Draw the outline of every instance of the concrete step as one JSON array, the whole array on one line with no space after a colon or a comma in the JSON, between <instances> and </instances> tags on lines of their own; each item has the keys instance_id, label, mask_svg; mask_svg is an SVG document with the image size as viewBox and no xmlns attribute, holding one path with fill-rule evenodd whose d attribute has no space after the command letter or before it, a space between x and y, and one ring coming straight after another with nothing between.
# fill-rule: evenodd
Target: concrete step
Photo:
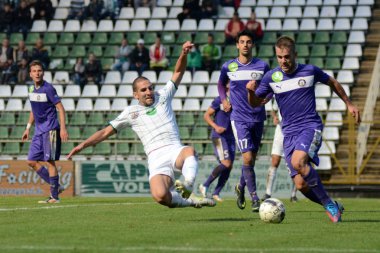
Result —
<instances>
[{"instance_id":1,"label":"concrete step","mask_svg":"<svg viewBox=\"0 0 380 253\"><path fill-rule=\"evenodd\" d=\"M359 86L369 86L371 80L372 74L373 73L363 73L359 75L358 75L356 84Z\"/></svg>"},{"instance_id":2,"label":"concrete step","mask_svg":"<svg viewBox=\"0 0 380 253\"><path fill-rule=\"evenodd\" d=\"M370 60L368 59L372 57L366 58L368 57L363 57L368 60L363 60L360 64L360 73L372 73L373 71L374 62L375 62L374 60Z\"/></svg>"},{"instance_id":3,"label":"concrete step","mask_svg":"<svg viewBox=\"0 0 380 253\"><path fill-rule=\"evenodd\" d=\"M372 33L367 35L366 41L366 45L369 46L378 47L380 42L380 33L378 32L374 33Z\"/></svg>"},{"instance_id":4,"label":"concrete step","mask_svg":"<svg viewBox=\"0 0 380 253\"><path fill-rule=\"evenodd\" d=\"M363 54L366 61L367 60L372 60L372 61L376 60L377 53L378 49L378 47L365 47L364 50Z\"/></svg>"}]
</instances>

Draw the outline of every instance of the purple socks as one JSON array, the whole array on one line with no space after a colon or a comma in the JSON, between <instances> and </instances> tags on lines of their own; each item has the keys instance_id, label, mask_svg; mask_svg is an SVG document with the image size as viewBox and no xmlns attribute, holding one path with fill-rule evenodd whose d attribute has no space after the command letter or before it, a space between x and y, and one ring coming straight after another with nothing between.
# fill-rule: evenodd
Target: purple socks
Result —
<instances>
[{"instance_id":1,"label":"purple socks","mask_svg":"<svg viewBox=\"0 0 380 253\"><path fill-rule=\"evenodd\" d=\"M59 176L58 175L56 176L50 177L50 186L51 196L56 199L58 199L59 180Z\"/></svg>"},{"instance_id":2,"label":"purple socks","mask_svg":"<svg viewBox=\"0 0 380 253\"><path fill-rule=\"evenodd\" d=\"M50 183L49 174L47 169L45 169L47 168L43 166L38 170L36 172L46 183Z\"/></svg>"},{"instance_id":3,"label":"purple socks","mask_svg":"<svg viewBox=\"0 0 380 253\"><path fill-rule=\"evenodd\" d=\"M256 201L259 200L259 199L256 192L256 178L253 166L249 166L243 165L242 168L242 174L244 178L245 183L247 186L252 199L252 201ZM240 185L243 189L243 185L241 183L242 177L240 181Z\"/></svg>"},{"instance_id":4,"label":"purple socks","mask_svg":"<svg viewBox=\"0 0 380 253\"><path fill-rule=\"evenodd\" d=\"M330 202L331 202L331 200L324 188L319 176L315 169L309 164L310 170L309 174L305 176L303 176L304 180L308 183L310 190L305 194L304 195L314 202L322 204L323 206Z\"/></svg>"}]
</instances>

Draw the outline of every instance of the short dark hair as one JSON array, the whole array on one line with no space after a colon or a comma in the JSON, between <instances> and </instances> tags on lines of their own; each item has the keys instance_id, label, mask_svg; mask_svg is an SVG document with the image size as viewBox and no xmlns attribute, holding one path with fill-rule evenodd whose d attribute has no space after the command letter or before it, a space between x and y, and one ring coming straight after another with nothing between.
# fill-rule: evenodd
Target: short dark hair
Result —
<instances>
[{"instance_id":1,"label":"short dark hair","mask_svg":"<svg viewBox=\"0 0 380 253\"><path fill-rule=\"evenodd\" d=\"M237 44L241 36L246 36L250 37L253 42L254 42L254 36L251 31L247 30L243 30L239 32L236 37L236 42Z\"/></svg>"},{"instance_id":2,"label":"short dark hair","mask_svg":"<svg viewBox=\"0 0 380 253\"><path fill-rule=\"evenodd\" d=\"M275 46L278 48L286 48L292 50L294 52L296 52L295 42L291 37L287 36L280 36L277 41Z\"/></svg>"},{"instance_id":3,"label":"short dark hair","mask_svg":"<svg viewBox=\"0 0 380 253\"><path fill-rule=\"evenodd\" d=\"M33 60L29 65L29 72L31 71L31 67L35 66L39 66L43 69L41 70L44 70L44 67L41 61L37 60Z\"/></svg>"},{"instance_id":4,"label":"short dark hair","mask_svg":"<svg viewBox=\"0 0 380 253\"><path fill-rule=\"evenodd\" d=\"M137 83L140 81L145 80L150 81L149 79L143 76L139 76L141 77L138 77L134 80L132 84L133 92L136 92L137 90Z\"/></svg>"}]
</instances>

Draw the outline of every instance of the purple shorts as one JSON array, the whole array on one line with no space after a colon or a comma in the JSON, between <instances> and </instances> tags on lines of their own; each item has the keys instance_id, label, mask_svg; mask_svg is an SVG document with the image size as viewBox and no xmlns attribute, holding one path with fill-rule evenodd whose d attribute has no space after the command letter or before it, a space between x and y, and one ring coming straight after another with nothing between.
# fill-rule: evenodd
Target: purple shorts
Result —
<instances>
[{"instance_id":1,"label":"purple shorts","mask_svg":"<svg viewBox=\"0 0 380 253\"><path fill-rule=\"evenodd\" d=\"M214 148L214 152L219 162L220 161L225 160L229 160L234 161L235 155L236 146L235 145L235 140L233 139L219 138L213 138L212 140Z\"/></svg>"},{"instance_id":2,"label":"purple shorts","mask_svg":"<svg viewBox=\"0 0 380 253\"><path fill-rule=\"evenodd\" d=\"M31 143L28 156L28 160L33 161L54 161L59 160L60 155L61 151L61 145L60 130L51 130L48 132L46 132L39 135L34 135Z\"/></svg>"},{"instance_id":3,"label":"purple shorts","mask_svg":"<svg viewBox=\"0 0 380 253\"><path fill-rule=\"evenodd\" d=\"M308 154L309 157L314 164L319 165L319 161L318 152L321 146L322 142L322 130L316 129L303 129L298 135L290 136L284 136L284 154L288 169L292 178L299 173L293 168L291 163L292 155L295 150L299 150L303 151Z\"/></svg>"},{"instance_id":4,"label":"purple shorts","mask_svg":"<svg viewBox=\"0 0 380 253\"><path fill-rule=\"evenodd\" d=\"M235 138L239 149L241 153L244 153L250 151L257 153L259 149L262 137L264 125L264 122L248 122L232 121L231 123Z\"/></svg>"}]
</instances>

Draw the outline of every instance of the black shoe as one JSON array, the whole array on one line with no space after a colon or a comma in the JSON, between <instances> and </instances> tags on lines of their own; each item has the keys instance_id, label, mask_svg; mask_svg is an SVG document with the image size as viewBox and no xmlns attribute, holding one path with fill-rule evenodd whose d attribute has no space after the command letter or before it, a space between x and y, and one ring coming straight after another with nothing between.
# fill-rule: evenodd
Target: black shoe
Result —
<instances>
[{"instance_id":1,"label":"black shoe","mask_svg":"<svg viewBox=\"0 0 380 253\"><path fill-rule=\"evenodd\" d=\"M260 204L260 200L254 200L256 201L252 201L252 212L259 212Z\"/></svg>"},{"instance_id":2,"label":"black shoe","mask_svg":"<svg viewBox=\"0 0 380 253\"><path fill-rule=\"evenodd\" d=\"M239 209L245 209L246 203L244 193L244 191L240 191L239 186L239 185L238 183L235 187L235 193L237 197L237 205Z\"/></svg>"},{"instance_id":3,"label":"black shoe","mask_svg":"<svg viewBox=\"0 0 380 253\"><path fill-rule=\"evenodd\" d=\"M292 203L298 202L298 198L295 196L290 198L290 202L294 202Z\"/></svg>"},{"instance_id":4,"label":"black shoe","mask_svg":"<svg viewBox=\"0 0 380 253\"><path fill-rule=\"evenodd\" d=\"M265 194L261 200L261 201L265 201L267 199L271 198L271 195Z\"/></svg>"}]
</instances>

